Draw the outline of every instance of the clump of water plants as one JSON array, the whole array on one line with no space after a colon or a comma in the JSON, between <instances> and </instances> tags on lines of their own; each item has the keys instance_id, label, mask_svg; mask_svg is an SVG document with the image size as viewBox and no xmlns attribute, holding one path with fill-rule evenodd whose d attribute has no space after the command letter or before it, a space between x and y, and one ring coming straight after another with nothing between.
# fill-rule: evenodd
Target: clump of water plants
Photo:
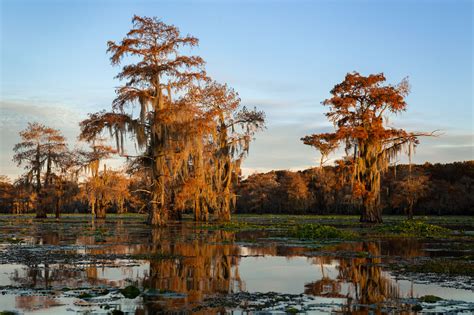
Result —
<instances>
[{"instance_id":1,"label":"clump of water plants","mask_svg":"<svg viewBox=\"0 0 474 315\"><path fill-rule=\"evenodd\" d=\"M141 294L140 289L132 285L130 285L120 290L121 294L125 297L129 299L134 299Z\"/></svg>"},{"instance_id":2,"label":"clump of water plants","mask_svg":"<svg viewBox=\"0 0 474 315\"><path fill-rule=\"evenodd\" d=\"M79 296L78 294L78 298L83 299L89 299L93 297L93 295L87 292L85 292L81 293Z\"/></svg>"},{"instance_id":3,"label":"clump of water plants","mask_svg":"<svg viewBox=\"0 0 474 315\"><path fill-rule=\"evenodd\" d=\"M299 313L299 310L293 307L290 307L288 308L284 311L288 314L295 314Z\"/></svg>"},{"instance_id":4,"label":"clump of water plants","mask_svg":"<svg viewBox=\"0 0 474 315\"><path fill-rule=\"evenodd\" d=\"M440 301L443 300L443 299L437 296L431 295L426 295L424 296L423 296L418 299L420 302L431 303L435 303Z\"/></svg>"},{"instance_id":5,"label":"clump of water plants","mask_svg":"<svg viewBox=\"0 0 474 315\"><path fill-rule=\"evenodd\" d=\"M9 238L6 238L6 242L10 243L11 244L18 244L22 242L24 240L20 238L11 237L7 237Z\"/></svg>"},{"instance_id":6,"label":"clump of water plants","mask_svg":"<svg viewBox=\"0 0 474 315\"><path fill-rule=\"evenodd\" d=\"M217 224L208 224L199 226L200 229L207 230L214 230L233 231L254 230L262 229L266 227L264 226L241 221L230 221L228 222L221 222Z\"/></svg>"},{"instance_id":7,"label":"clump of water plants","mask_svg":"<svg viewBox=\"0 0 474 315\"><path fill-rule=\"evenodd\" d=\"M406 220L397 224L388 226L387 225L380 228L382 232L387 232L395 234L399 236L424 237L444 237L449 236L452 232L452 230L436 225L427 223L423 221L419 220Z\"/></svg>"},{"instance_id":8,"label":"clump of water plants","mask_svg":"<svg viewBox=\"0 0 474 315\"><path fill-rule=\"evenodd\" d=\"M17 315L17 313L12 311L0 311L0 315Z\"/></svg>"},{"instance_id":9,"label":"clump of water plants","mask_svg":"<svg viewBox=\"0 0 474 315\"><path fill-rule=\"evenodd\" d=\"M469 276L474 276L474 266L471 261L459 260L436 259L417 264L412 264L405 266L406 270L412 272L427 273L444 274L456 276L460 275Z\"/></svg>"},{"instance_id":10,"label":"clump of water plants","mask_svg":"<svg viewBox=\"0 0 474 315\"><path fill-rule=\"evenodd\" d=\"M419 312L423 310L423 307L419 304L415 304L417 305L412 305L414 306L410 309L415 312Z\"/></svg>"},{"instance_id":11,"label":"clump of water plants","mask_svg":"<svg viewBox=\"0 0 474 315\"><path fill-rule=\"evenodd\" d=\"M315 239L350 239L356 237L355 233L349 231L345 231L331 226L319 224L302 224L296 226L290 231L290 235L297 238L306 240Z\"/></svg>"}]
</instances>

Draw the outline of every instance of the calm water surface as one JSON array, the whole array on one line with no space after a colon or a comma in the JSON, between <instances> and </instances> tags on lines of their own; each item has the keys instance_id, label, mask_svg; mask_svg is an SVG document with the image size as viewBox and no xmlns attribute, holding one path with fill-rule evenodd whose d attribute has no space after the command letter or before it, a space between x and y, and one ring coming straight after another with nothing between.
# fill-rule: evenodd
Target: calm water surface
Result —
<instances>
[{"instance_id":1,"label":"calm water surface","mask_svg":"<svg viewBox=\"0 0 474 315\"><path fill-rule=\"evenodd\" d=\"M30 220L11 219L2 221L3 239L0 246L1 257L0 272L0 310L14 310L26 314L106 314L115 308L131 314L178 313L242 313L242 308L236 305L240 292L254 293L256 304L268 299L268 292L275 292L292 300L299 298L301 303L294 305L297 309L304 305L314 305L306 308L306 313L313 314L332 312L367 312L372 307L381 312L390 312L387 307L402 304L405 300L431 294L450 300L465 301L463 308L467 313L474 302L472 287L446 287L446 283L418 277L397 279L387 266L401 259L421 259L431 257L464 255L466 251L453 249L451 244L398 239L375 242L352 242L337 244L299 244L283 239L273 238L268 232L231 232L197 228L193 223L174 224L166 228L151 229L135 218L92 223L85 218L34 223ZM126 299L116 290L129 285L137 286L144 294L134 299ZM288 304L271 307L275 314L289 308ZM93 297L80 295L91 292Z\"/></svg>"}]
</instances>

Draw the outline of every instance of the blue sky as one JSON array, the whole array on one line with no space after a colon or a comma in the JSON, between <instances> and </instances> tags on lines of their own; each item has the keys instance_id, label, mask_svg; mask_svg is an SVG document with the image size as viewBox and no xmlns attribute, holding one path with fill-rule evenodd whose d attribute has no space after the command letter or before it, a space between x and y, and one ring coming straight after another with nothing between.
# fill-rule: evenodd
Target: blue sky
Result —
<instances>
[{"instance_id":1,"label":"blue sky","mask_svg":"<svg viewBox=\"0 0 474 315\"><path fill-rule=\"evenodd\" d=\"M14 177L20 172L11 161L13 145L19 141L18 132L30 121L38 121L62 130L73 144L78 133L77 124L87 113L109 108L119 81L112 79L119 69L111 67L106 52L106 41L120 40L130 28L133 14L155 16L199 38L200 45L194 52L207 60L207 71L215 80L227 83L238 91L244 105L258 107L267 113L268 128L257 136L244 167L247 173L272 169L300 169L316 165L318 153L300 143L299 138L307 134L331 130L323 114L327 110L319 103L329 96L330 89L344 78L345 74L354 70L364 74L384 72L390 83L396 83L408 75L413 90L408 98L409 108L402 116L392 118L391 123L409 130L426 131L441 129L444 134L439 138L422 140L414 162L447 162L473 159L473 27L473 4L470 0L420 1L333 0L321 1L178 1L40 1L2 0L1 5L1 35L0 120L2 127L0 142L0 173Z\"/></svg>"}]
</instances>

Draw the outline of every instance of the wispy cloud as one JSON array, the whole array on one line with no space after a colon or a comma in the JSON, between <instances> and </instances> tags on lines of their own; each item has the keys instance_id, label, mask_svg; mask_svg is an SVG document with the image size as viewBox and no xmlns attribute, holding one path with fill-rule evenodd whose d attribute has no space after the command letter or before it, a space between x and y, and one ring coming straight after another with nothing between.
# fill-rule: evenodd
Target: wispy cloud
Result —
<instances>
[{"instance_id":1,"label":"wispy cloud","mask_svg":"<svg viewBox=\"0 0 474 315\"><path fill-rule=\"evenodd\" d=\"M250 154L243 164L243 174L247 176L255 172L265 172L275 169L300 170L318 165L319 153L314 149L303 144L299 139L304 136L315 133L327 132L333 130L331 125L322 114L315 111L310 112L298 111L307 107L306 101L295 102L293 106L283 106L283 103L262 99L260 103L264 105L263 109L269 113L268 122L268 128L256 135L256 140L251 144ZM36 121L61 130L71 144L75 143L79 131L78 122L86 117L86 113L76 108L65 107L60 104L50 104L43 102L11 101L0 101L0 122L2 126L2 132L0 136L0 174L5 174L15 178L21 171L12 161L14 144L20 140L18 132L26 127L28 122ZM466 132L462 133L448 128L440 137L422 138L413 159L414 163L422 163L426 161L443 163L448 162L474 159L474 133ZM401 119L394 124L409 129L431 130L431 123L412 122L403 124ZM119 167L121 159L108 162L111 166ZM342 150L334 155L332 161L344 155ZM258 104L259 100L246 100L246 104ZM406 157L400 157L399 162L403 163L407 162ZM129 151L134 152L133 146L129 146Z\"/></svg>"}]
</instances>

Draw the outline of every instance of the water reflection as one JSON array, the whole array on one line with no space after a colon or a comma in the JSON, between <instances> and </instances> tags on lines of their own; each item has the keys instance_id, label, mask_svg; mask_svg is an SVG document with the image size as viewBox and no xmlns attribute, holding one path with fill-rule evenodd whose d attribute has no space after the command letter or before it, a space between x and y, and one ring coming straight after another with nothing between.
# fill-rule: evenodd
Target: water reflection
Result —
<instances>
[{"instance_id":1,"label":"water reflection","mask_svg":"<svg viewBox=\"0 0 474 315\"><path fill-rule=\"evenodd\" d=\"M347 303L341 311L348 312L366 311L366 305L381 303L412 295L414 292L401 292L399 285L382 267L386 256L406 258L425 255L422 244L414 241L345 243L329 247L325 251L352 254L339 257L328 255L305 256L310 250L304 247L288 246L271 242L260 242L253 246L242 246L235 242L243 236L227 231L198 230L192 225L177 225L162 229L130 228L119 222L118 224L102 223L75 237L68 233L53 231L36 231L34 243L46 246L55 245L48 249L64 253L64 258L51 264L34 261L10 274L10 284L24 288L51 288L59 291L64 288L105 287L123 287L132 283L146 292L143 303L137 307L136 313L152 313L163 311L192 310L207 298L216 294L228 294L248 289L245 283L259 277L257 263L254 268L245 268L244 274L240 268L243 263L254 262L264 263L269 270L277 263L277 257L286 257L287 265L304 263L314 270L305 274L303 283L298 284L296 276L286 269L277 275L288 282L297 284L296 292L324 298L343 298ZM32 297L15 296L16 307L25 311L32 310L30 306L46 308L56 305L54 299L40 296ZM67 253L88 255L85 261L68 263ZM254 281L250 291L270 291L264 285ZM63 249L64 242L77 247ZM270 275L262 281L271 281ZM171 292L182 295L166 295ZM118 255L107 259L108 255Z\"/></svg>"},{"instance_id":2,"label":"water reflection","mask_svg":"<svg viewBox=\"0 0 474 315\"><path fill-rule=\"evenodd\" d=\"M15 305L17 309L21 309L25 311L32 311L49 308L61 305L57 300L48 296L30 295L24 296L17 296L15 299Z\"/></svg>"},{"instance_id":3,"label":"water reflection","mask_svg":"<svg viewBox=\"0 0 474 315\"><path fill-rule=\"evenodd\" d=\"M151 247L152 253L171 253L178 257L174 259L160 259L150 260L149 274L143 281L143 287L159 291L168 291L182 293L186 296L180 300L180 305L171 305L179 308L183 305L190 307L196 306L207 296L218 293L225 294L242 290L242 283L238 268L240 250L238 246L232 244L234 237L234 233L223 231L202 231L199 238L185 242L175 242L172 238L185 239L188 235L189 231L181 226L174 229L156 229L151 232ZM156 307L157 303L147 303L150 308ZM154 300L150 296L147 300Z\"/></svg>"},{"instance_id":4,"label":"water reflection","mask_svg":"<svg viewBox=\"0 0 474 315\"><path fill-rule=\"evenodd\" d=\"M349 297L347 307L350 309L352 303L368 305L392 300L396 301L400 296L400 289L382 269L380 265L382 261L380 257L381 254L380 243L370 242L364 242L359 245L358 251L365 254L370 258L361 258L341 259L339 262L339 278L346 282L351 283L352 292Z\"/></svg>"}]
</instances>

